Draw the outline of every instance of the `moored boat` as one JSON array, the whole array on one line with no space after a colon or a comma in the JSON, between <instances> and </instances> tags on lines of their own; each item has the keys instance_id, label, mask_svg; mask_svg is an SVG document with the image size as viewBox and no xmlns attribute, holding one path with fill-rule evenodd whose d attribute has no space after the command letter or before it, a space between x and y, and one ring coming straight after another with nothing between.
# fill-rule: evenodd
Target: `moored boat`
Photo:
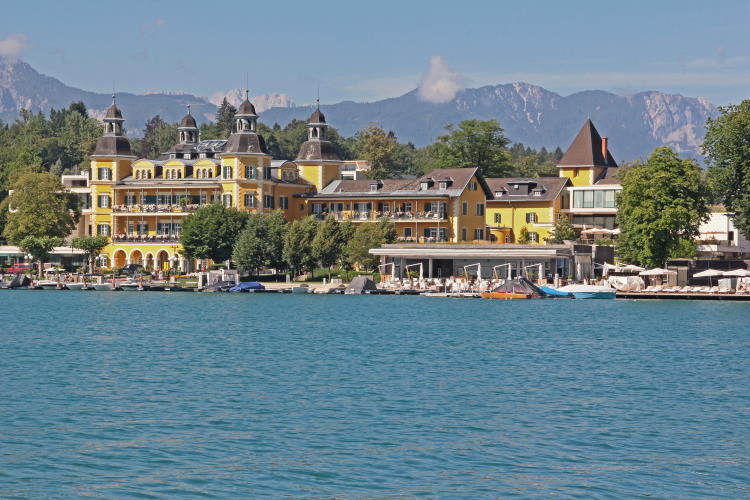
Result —
<instances>
[{"instance_id":1,"label":"moored boat","mask_svg":"<svg viewBox=\"0 0 750 500\"><path fill-rule=\"evenodd\" d=\"M64 285L66 289L71 290L78 291L83 290L87 288L87 284L83 283L67 283Z\"/></svg>"},{"instance_id":2,"label":"moored boat","mask_svg":"<svg viewBox=\"0 0 750 500\"><path fill-rule=\"evenodd\" d=\"M497 292L491 291L481 293L481 298L508 300L523 299L538 298L532 294L521 292L507 292L499 291Z\"/></svg>"},{"instance_id":3,"label":"moored boat","mask_svg":"<svg viewBox=\"0 0 750 500\"><path fill-rule=\"evenodd\" d=\"M60 288L58 287L59 283L57 281L51 280L41 280L36 283L36 287L41 288L45 290L54 290Z\"/></svg>"},{"instance_id":4,"label":"moored boat","mask_svg":"<svg viewBox=\"0 0 750 500\"><path fill-rule=\"evenodd\" d=\"M303 294L314 293L314 289L312 289L309 285L305 284L300 285L292 287L291 292L297 294Z\"/></svg>"},{"instance_id":5,"label":"moored boat","mask_svg":"<svg viewBox=\"0 0 750 500\"><path fill-rule=\"evenodd\" d=\"M111 291L115 290L111 283L103 283L101 284L94 284L90 285L94 290L99 291Z\"/></svg>"},{"instance_id":6,"label":"moored boat","mask_svg":"<svg viewBox=\"0 0 750 500\"><path fill-rule=\"evenodd\" d=\"M571 293L577 299L614 299L616 296L616 289L607 286L579 284L574 284L558 288L557 291Z\"/></svg>"}]
</instances>

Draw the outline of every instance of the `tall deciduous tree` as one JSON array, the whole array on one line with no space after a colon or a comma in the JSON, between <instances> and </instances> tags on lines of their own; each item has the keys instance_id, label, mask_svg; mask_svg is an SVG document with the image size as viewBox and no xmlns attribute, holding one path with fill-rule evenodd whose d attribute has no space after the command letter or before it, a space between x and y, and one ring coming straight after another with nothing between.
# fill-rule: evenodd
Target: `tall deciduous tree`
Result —
<instances>
[{"instance_id":1,"label":"tall deciduous tree","mask_svg":"<svg viewBox=\"0 0 750 500\"><path fill-rule=\"evenodd\" d=\"M370 165L368 176L374 179L387 179L397 177L401 172L402 165L399 165L399 145L393 132L385 132L383 129L371 123L368 127L358 132L355 137L357 142L357 151L360 158L368 161Z\"/></svg>"},{"instance_id":2,"label":"tall deciduous tree","mask_svg":"<svg viewBox=\"0 0 750 500\"><path fill-rule=\"evenodd\" d=\"M511 157L507 147L509 141L503 134L503 130L496 120L463 120L455 127L451 124L445 127L449 133L438 138L434 153L438 163L442 168L462 168L477 167L485 177L500 177L507 176L512 170Z\"/></svg>"},{"instance_id":3,"label":"tall deciduous tree","mask_svg":"<svg viewBox=\"0 0 750 500\"><path fill-rule=\"evenodd\" d=\"M244 228L247 220L247 214L233 208L226 208L218 202L210 205L202 207L192 214L188 215L184 220L180 240L187 256L193 258L210 259L216 263L222 262L230 258L236 239Z\"/></svg>"},{"instance_id":4,"label":"tall deciduous tree","mask_svg":"<svg viewBox=\"0 0 750 500\"><path fill-rule=\"evenodd\" d=\"M72 247L85 251L87 254L89 265L89 271L93 273L95 264L96 257L100 254L101 250L107 246L109 242L107 237L99 235L94 236L83 236L74 238L71 243Z\"/></svg>"},{"instance_id":5,"label":"tall deciduous tree","mask_svg":"<svg viewBox=\"0 0 750 500\"><path fill-rule=\"evenodd\" d=\"M305 218L296 220L290 224L284 240L284 248L283 253L285 262L293 269L296 276L305 269L312 270L315 264L315 257L312 250L312 243L317 232L318 220L313 216L309 216Z\"/></svg>"},{"instance_id":6,"label":"tall deciduous tree","mask_svg":"<svg viewBox=\"0 0 750 500\"><path fill-rule=\"evenodd\" d=\"M691 242L697 235L701 222L707 219L706 189L701 179L701 169L694 161L680 158L668 147L657 147L645 163L638 163L627 169L622 178L623 189L618 198L618 209L617 220L622 233L617 241L617 250L621 260L645 266L662 266L668 258L683 254L687 242Z\"/></svg>"},{"instance_id":7,"label":"tall deciduous tree","mask_svg":"<svg viewBox=\"0 0 750 500\"><path fill-rule=\"evenodd\" d=\"M177 124L170 124L162 120L160 116L156 115L149 120L145 125L145 131L143 139L140 142L140 157L155 159L161 154L169 150L178 141L178 135Z\"/></svg>"},{"instance_id":8,"label":"tall deciduous tree","mask_svg":"<svg viewBox=\"0 0 750 500\"><path fill-rule=\"evenodd\" d=\"M34 260L38 263L38 276L42 276L43 263L47 261L50 253L54 248L63 244L64 240L58 236L50 236L46 235L40 236L34 236L30 235L23 238L18 244L19 248L24 252L30 254Z\"/></svg>"},{"instance_id":9,"label":"tall deciduous tree","mask_svg":"<svg viewBox=\"0 0 750 500\"><path fill-rule=\"evenodd\" d=\"M241 232L233 248L232 258L241 269L257 273L260 268L264 266L280 269L284 267L283 254L284 236L287 229L287 223L282 212L277 210L272 215L258 214L249 215L245 229Z\"/></svg>"},{"instance_id":10,"label":"tall deciduous tree","mask_svg":"<svg viewBox=\"0 0 750 500\"><path fill-rule=\"evenodd\" d=\"M386 218L382 221L377 223L364 223L359 225L348 243L346 248L349 261L352 266L359 266L359 269L374 270L379 261L379 257L369 253L370 249L379 247L384 244L394 242L396 233L395 225Z\"/></svg>"},{"instance_id":11,"label":"tall deciduous tree","mask_svg":"<svg viewBox=\"0 0 750 500\"><path fill-rule=\"evenodd\" d=\"M328 268L330 279L330 274L331 267L337 263L345 246L345 242L342 237L341 229L339 224L334 217L330 216L318 225L317 232L312 243L312 250L321 267Z\"/></svg>"},{"instance_id":12,"label":"tall deciduous tree","mask_svg":"<svg viewBox=\"0 0 750 500\"><path fill-rule=\"evenodd\" d=\"M13 192L3 203L14 210L7 214L7 219L3 234L11 243L18 244L27 236L41 237L45 236L66 238L76 226L80 214L76 197L68 193L58 177L48 173L31 173L22 174L13 185Z\"/></svg>"},{"instance_id":13,"label":"tall deciduous tree","mask_svg":"<svg viewBox=\"0 0 750 500\"><path fill-rule=\"evenodd\" d=\"M550 243L560 244L567 240L570 241L575 240L577 236L574 228L567 215L563 214L555 221L552 237L549 240Z\"/></svg>"},{"instance_id":14,"label":"tall deciduous tree","mask_svg":"<svg viewBox=\"0 0 750 500\"><path fill-rule=\"evenodd\" d=\"M750 100L744 100L741 104L728 106L719 108L720 115L714 119L709 118L707 122L707 131L702 148L710 161L709 180L714 192L714 197L722 202L730 213L735 226L746 238L750 238Z\"/></svg>"}]
</instances>

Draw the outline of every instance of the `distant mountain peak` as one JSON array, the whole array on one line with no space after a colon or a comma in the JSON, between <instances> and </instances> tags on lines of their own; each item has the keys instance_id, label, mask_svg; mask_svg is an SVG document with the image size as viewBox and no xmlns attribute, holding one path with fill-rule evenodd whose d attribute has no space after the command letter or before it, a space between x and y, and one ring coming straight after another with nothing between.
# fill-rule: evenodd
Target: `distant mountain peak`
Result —
<instances>
[{"instance_id":1,"label":"distant mountain peak","mask_svg":"<svg viewBox=\"0 0 750 500\"><path fill-rule=\"evenodd\" d=\"M443 134L445 125L468 119L497 119L509 139L536 148L567 147L586 119L591 118L602 135L610 137L610 149L618 163L646 156L657 146L668 145L684 156L699 157L706 118L716 116L717 110L708 100L654 91L647 91L624 96L601 90L587 90L563 96L525 81L460 89L448 102L428 102L419 98L419 90L415 89L400 96L373 102L348 101L322 106L329 123L348 137L373 122L395 132L401 141L409 141L418 146L429 144ZM7 123L18 119L21 109L48 112L50 108L63 108L75 101L84 101L92 116L101 117L111 101L111 94L89 92L68 86L54 78L41 74L23 60L0 57L0 120ZM139 135L147 120L158 114L166 121L177 122L184 114L186 105L191 104L191 111L199 122L212 121L218 104L225 95L236 107L244 97L239 88L213 95L210 99L180 92L160 92L141 95L118 93L118 100L131 135ZM267 94L251 98L263 122L285 124L295 118L305 120L309 115L310 107L297 107L286 94Z\"/></svg>"}]
</instances>

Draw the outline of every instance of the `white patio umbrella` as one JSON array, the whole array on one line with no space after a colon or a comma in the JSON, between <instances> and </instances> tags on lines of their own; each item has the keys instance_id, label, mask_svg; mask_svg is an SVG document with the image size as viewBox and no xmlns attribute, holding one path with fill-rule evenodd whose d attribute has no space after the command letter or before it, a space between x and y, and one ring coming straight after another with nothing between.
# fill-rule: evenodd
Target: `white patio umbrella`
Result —
<instances>
[{"instance_id":1,"label":"white patio umbrella","mask_svg":"<svg viewBox=\"0 0 750 500\"><path fill-rule=\"evenodd\" d=\"M639 272L639 276L653 276L670 275L674 275L678 274L674 271L669 270L660 268L656 268L652 269L646 270Z\"/></svg>"},{"instance_id":2,"label":"white patio umbrella","mask_svg":"<svg viewBox=\"0 0 750 500\"><path fill-rule=\"evenodd\" d=\"M723 276L730 277L750 277L750 271L743 269L735 269L737 270L727 271L722 273Z\"/></svg>"},{"instance_id":3,"label":"white patio umbrella","mask_svg":"<svg viewBox=\"0 0 750 500\"><path fill-rule=\"evenodd\" d=\"M693 275L693 277L701 278L705 277L709 277L709 286L712 286L712 278L715 277L723 276L724 272L719 270L711 269L710 268Z\"/></svg>"},{"instance_id":4,"label":"white patio umbrella","mask_svg":"<svg viewBox=\"0 0 750 500\"><path fill-rule=\"evenodd\" d=\"M607 235L611 234L611 231L607 229L601 228L589 228L591 229L586 229L581 232L581 234L594 235L598 234L603 235Z\"/></svg>"},{"instance_id":5,"label":"white patio umbrella","mask_svg":"<svg viewBox=\"0 0 750 500\"><path fill-rule=\"evenodd\" d=\"M620 268L621 271L636 272L646 271L645 270L645 268L634 265L629 264L627 265L622 265Z\"/></svg>"}]
</instances>

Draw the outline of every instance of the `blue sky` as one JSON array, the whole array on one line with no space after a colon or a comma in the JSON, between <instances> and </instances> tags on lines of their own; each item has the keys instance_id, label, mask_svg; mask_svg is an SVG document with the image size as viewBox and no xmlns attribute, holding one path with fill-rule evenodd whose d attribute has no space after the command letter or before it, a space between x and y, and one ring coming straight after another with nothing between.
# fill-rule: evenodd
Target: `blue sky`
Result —
<instances>
[{"instance_id":1,"label":"blue sky","mask_svg":"<svg viewBox=\"0 0 750 500\"><path fill-rule=\"evenodd\" d=\"M322 103L350 99L360 101L396 96L416 88L432 57L438 84L445 75L449 85L478 86L524 80L566 95L584 89L601 89L627 94L648 89L705 97L719 105L750 98L750 1L545 1L509 2L501 1L419 2L381 0L377 2L329 1L208 2L172 1L71 2L37 1L4 3L0 20L0 54L16 54L40 71L75 87L110 93L114 81L118 91L142 92L179 90L205 96L244 85L248 74L251 94L285 93L298 103L313 102L319 83Z\"/></svg>"}]
</instances>

